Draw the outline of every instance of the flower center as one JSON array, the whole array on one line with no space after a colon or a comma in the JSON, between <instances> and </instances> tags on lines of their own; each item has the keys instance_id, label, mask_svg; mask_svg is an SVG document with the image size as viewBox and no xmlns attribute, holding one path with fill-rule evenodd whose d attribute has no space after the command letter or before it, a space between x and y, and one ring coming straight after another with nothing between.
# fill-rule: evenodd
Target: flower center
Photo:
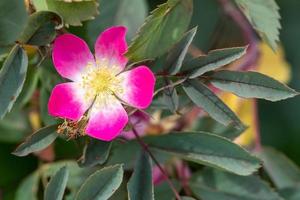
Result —
<instances>
[{"instance_id":1,"label":"flower center","mask_svg":"<svg viewBox=\"0 0 300 200\"><path fill-rule=\"evenodd\" d=\"M108 95L110 95L118 93L122 93L122 89L120 85L121 83L121 79L117 77L115 72L113 68L101 67L89 67L87 72L82 76L82 88L84 89L85 93L85 97L88 99L93 99L97 96L99 96L102 98Z\"/></svg>"}]
</instances>

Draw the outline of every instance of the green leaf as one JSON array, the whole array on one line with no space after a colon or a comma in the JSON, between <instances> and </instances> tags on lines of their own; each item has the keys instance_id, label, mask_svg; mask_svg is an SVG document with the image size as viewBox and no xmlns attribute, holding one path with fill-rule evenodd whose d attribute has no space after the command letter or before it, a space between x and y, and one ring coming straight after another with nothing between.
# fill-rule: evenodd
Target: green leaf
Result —
<instances>
[{"instance_id":1,"label":"green leaf","mask_svg":"<svg viewBox=\"0 0 300 200\"><path fill-rule=\"evenodd\" d=\"M68 2L52 0L34 0L32 1L38 11L46 10L47 11L52 11L59 14L63 19L63 20L67 27L69 25L76 26L81 26L83 21L94 19L95 17L98 13L98 4L96 0L84 1L78 1Z\"/></svg>"},{"instance_id":2,"label":"green leaf","mask_svg":"<svg viewBox=\"0 0 300 200\"><path fill-rule=\"evenodd\" d=\"M90 1L94 1L92 0L54 0L57 1L62 1L70 3L73 2L79 2Z\"/></svg>"},{"instance_id":3,"label":"green leaf","mask_svg":"<svg viewBox=\"0 0 300 200\"><path fill-rule=\"evenodd\" d=\"M146 17L148 12L148 8L146 0L99 0L101 7L101 11L99 15L94 20L87 22L87 36L88 34L87 40L89 40L91 45L93 46L99 34L107 28L113 25L122 25L127 27L127 36L126 34L127 39L132 39L138 29L143 23Z\"/></svg>"},{"instance_id":4,"label":"green leaf","mask_svg":"<svg viewBox=\"0 0 300 200\"><path fill-rule=\"evenodd\" d=\"M45 190L44 197L45 200L62 200L67 183L69 175L69 173L66 166L64 167L62 167L51 179L47 185Z\"/></svg>"},{"instance_id":5,"label":"green leaf","mask_svg":"<svg viewBox=\"0 0 300 200\"><path fill-rule=\"evenodd\" d=\"M20 93L24 84L28 65L28 58L25 51L18 45L15 45L6 59L0 72L0 120L4 117L6 113L10 111L13 105Z\"/></svg>"},{"instance_id":6,"label":"green leaf","mask_svg":"<svg viewBox=\"0 0 300 200\"><path fill-rule=\"evenodd\" d=\"M135 167L134 166L136 162L137 157L136 153L140 151L140 144L136 141L138 140L131 140L125 143L122 141L115 140L112 145L110 154L105 165L106 166L110 165L121 164L123 165L125 170L130 170ZM165 153L160 152L162 151L157 151L153 150L152 153L156 158L159 162L165 162L169 157L170 156Z\"/></svg>"},{"instance_id":7,"label":"green leaf","mask_svg":"<svg viewBox=\"0 0 300 200\"><path fill-rule=\"evenodd\" d=\"M57 86L56 85L61 83L64 82L63 78L58 74L54 66L53 65L52 59L48 58L48 59L46 58L41 64L40 71L41 69L40 77L41 87L44 88L50 92L52 91L53 87Z\"/></svg>"},{"instance_id":8,"label":"green leaf","mask_svg":"<svg viewBox=\"0 0 300 200\"><path fill-rule=\"evenodd\" d=\"M188 27L192 15L193 5L193 0L168 0L166 3L159 5L159 7L152 12L150 16L146 19L144 25L139 29L137 36L133 40L130 46L126 55L130 61L134 62L142 60L154 58L163 54L173 45L179 40Z\"/></svg>"},{"instance_id":9,"label":"green leaf","mask_svg":"<svg viewBox=\"0 0 300 200\"><path fill-rule=\"evenodd\" d=\"M299 167L283 154L271 148L264 148L259 154L258 156L263 160L263 166L266 171L276 186L281 189L282 188L292 187L296 185L300 184L300 171Z\"/></svg>"},{"instance_id":10,"label":"green leaf","mask_svg":"<svg viewBox=\"0 0 300 200\"><path fill-rule=\"evenodd\" d=\"M17 190L15 200L23 200L25 199L36 200L38 199L37 195L38 197L39 178L39 173L37 172L35 172L31 174L22 181Z\"/></svg>"},{"instance_id":11,"label":"green leaf","mask_svg":"<svg viewBox=\"0 0 300 200\"><path fill-rule=\"evenodd\" d=\"M11 50L12 46L13 45L7 45L5 46L0 46L0 67L2 63L2 62L7 56L8 55L10 50Z\"/></svg>"},{"instance_id":12,"label":"green leaf","mask_svg":"<svg viewBox=\"0 0 300 200\"><path fill-rule=\"evenodd\" d=\"M1 12L0 13L0 28L1 26L0 35L0 46L5 45L7 45L15 42L18 37L23 29L26 23L28 17L24 2L24 0L1 0L0 3Z\"/></svg>"},{"instance_id":13,"label":"green leaf","mask_svg":"<svg viewBox=\"0 0 300 200\"><path fill-rule=\"evenodd\" d=\"M166 200L175 199L175 197L174 193L167 182L163 182L155 186L154 190L155 198L155 199L160 200ZM172 180L172 182L177 191L180 191L181 189L181 185L178 181L174 180Z\"/></svg>"},{"instance_id":14,"label":"green leaf","mask_svg":"<svg viewBox=\"0 0 300 200\"><path fill-rule=\"evenodd\" d=\"M280 195L286 200L299 200L300 198L300 186L298 185L296 186L290 187L279 190Z\"/></svg>"},{"instance_id":15,"label":"green leaf","mask_svg":"<svg viewBox=\"0 0 300 200\"><path fill-rule=\"evenodd\" d=\"M272 78L257 72L242 72L232 71L222 70L224 71L219 71L210 76L211 83L215 86L223 90L229 91L241 97L248 98L260 98L272 101L277 101L293 97L299 94L299 93L285 85L276 80Z\"/></svg>"},{"instance_id":16,"label":"green leaf","mask_svg":"<svg viewBox=\"0 0 300 200\"><path fill-rule=\"evenodd\" d=\"M137 153L140 149L140 146L136 140L132 140L126 143L121 143L116 140L117 141L114 141L112 145L110 154L105 165L111 165L120 164L124 165L124 169L127 170L127 169L131 169L134 167L136 156L136 151Z\"/></svg>"},{"instance_id":17,"label":"green leaf","mask_svg":"<svg viewBox=\"0 0 300 200\"><path fill-rule=\"evenodd\" d=\"M247 47L235 47L233 48L218 49L209 52L208 55L200 56L191 60L187 61L183 64L183 68L182 70L189 75L189 78L195 78L200 76L207 72L212 71L219 68L224 66L242 57L246 52Z\"/></svg>"},{"instance_id":18,"label":"green leaf","mask_svg":"<svg viewBox=\"0 0 300 200\"><path fill-rule=\"evenodd\" d=\"M258 177L253 175L251 176L240 176L229 173L226 173L215 170L205 170L201 173L195 174L190 182L190 188L197 198L204 200L217 200L215 199L230 200L282 200L276 192L265 182Z\"/></svg>"},{"instance_id":19,"label":"green leaf","mask_svg":"<svg viewBox=\"0 0 300 200\"><path fill-rule=\"evenodd\" d=\"M37 131L26 139L25 142L18 146L16 150L11 154L13 154L17 156L25 156L33 152L39 151L45 148L51 144L58 136L57 132L56 134L57 126L59 125L55 124L57 125L53 125L42 128Z\"/></svg>"},{"instance_id":20,"label":"green leaf","mask_svg":"<svg viewBox=\"0 0 300 200\"><path fill-rule=\"evenodd\" d=\"M187 80L187 81L183 83L183 88L186 93L193 102L198 106L202 108L213 118L219 122L227 126L232 125L237 128L243 130L244 126L237 116L231 111L229 107L220 100L209 88L199 81L197 80Z\"/></svg>"},{"instance_id":21,"label":"green leaf","mask_svg":"<svg viewBox=\"0 0 300 200\"><path fill-rule=\"evenodd\" d=\"M57 27L62 25L62 20L60 16L53 12L47 11L42 11L32 14L29 18L29 20L25 28L25 29L19 39L19 42L26 44L32 45L43 46L48 44L53 41L56 36L56 29Z\"/></svg>"},{"instance_id":22,"label":"green leaf","mask_svg":"<svg viewBox=\"0 0 300 200\"><path fill-rule=\"evenodd\" d=\"M94 200L103 200L107 199L118 189L122 182L123 176L123 169L122 165L116 165L114 166L106 167L100 170L99 170L90 176L80 188L76 197L76 200L87 200L85 199Z\"/></svg>"},{"instance_id":23,"label":"green leaf","mask_svg":"<svg viewBox=\"0 0 300 200\"><path fill-rule=\"evenodd\" d=\"M235 127L231 126L225 126L219 123L211 118L207 116L204 116L194 121L193 125L191 129L191 130L196 131L200 131L209 132L220 136L225 137L231 140L232 140L236 138L242 133L246 130L246 126L245 129L236 129Z\"/></svg>"},{"instance_id":24,"label":"green leaf","mask_svg":"<svg viewBox=\"0 0 300 200\"><path fill-rule=\"evenodd\" d=\"M116 191L108 200L127 200L128 197L127 186L128 179L125 176L121 184L121 185Z\"/></svg>"},{"instance_id":25,"label":"green leaf","mask_svg":"<svg viewBox=\"0 0 300 200\"><path fill-rule=\"evenodd\" d=\"M281 27L280 20L279 8L275 1L276 0L263 0L265 1L257 0L235 0L235 1L254 28L257 30L260 35L269 45L273 50L276 50L277 46L277 42L279 41L279 31Z\"/></svg>"},{"instance_id":26,"label":"green leaf","mask_svg":"<svg viewBox=\"0 0 300 200\"><path fill-rule=\"evenodd\" d=\"M224 138L211 134L203 132L183 132L181 133L172 133L167 135L155 136L144 139L146 140L144 141L152 147L156 148L174 155L186 160L228 171L240 175L248 175L252 173L257 170L260 165L260 161L255 157L251 155L245 150L236 144Z\"/></svg>"},{"instance_id":27,"label":"green leaf","mask_svg":"<svg viewBox=\"0 0 300 200\"><path fill-rule=\"evenodd\" d=\"M185 196L181 196L181 200L197 200L192 197L186 196Z\"/></svg>"},{"instance_id":28,"label":"green leaf","mask_svg":"<svg viewBox=\"0 0 300 200\"><path fill-rule=\"evenodd\" d=\"M177 74L180 70L182 66L182 64L185 58L189 47L193 40L194 36L195 36L197 31L197 26L186 33L178 43L176 43L169 53L166 59L166 62L164 66L168 70L171 75L173 75Z\"/></svg>"},{"instance_id":29,"label":"green leaf","mask_svg":"<svg viewBox=\"0 0 300 200\"><path fill-rule=\"evenodd\" d=\"M107 159L108 158L111 146L112 143L108 142L106 142L94 139L90 139L87 145L85 146L82 158L79 161L79 165L82 167L90 167L94 166L98 164L103 164Z\"/></svg>"},{"instance_id":30,"label":"green leaf","mask_svg":"<svg viewBox=\"0 0 300 200\"><path fill-rule=\"evenodd\" d=\"M39 102L40 106L40 115L42 120L44 124L49 125L59 123L59 119L53 117L49 115L47 107L51 92L54 86L62 82L64 82L63 80L58 74L53 66L52 60L50 59L46 59L41 65L40 70L41 70L40 74L39 79L41 83L40 94Z\"/></svg>"},{"instance_id":31,"label":"green leaf","mask_svg":"<svg viewBox=\"0 0 300 200\"><path fill-rule=\"evenodd\" d=\"M28 134L32 129L29 122L28 121L28 113L23 110L21 110L17 108L18 109L13 109L11 112L6 115L4 119L0 120L0 140L1 142L10 143L19 143L23 141L23 140Z\"/></svg>"},{"instance_id":32,"label":"green leaf","mask_svg":"<svg viewBox=\"0 0 300 200\"><path fill-rule=\"evenodd\" d=\"M38 85L38 82L41 71L40 68L29 67L27 73L26 78L22 91L19 96L16 102L16 106L17 104L19 108L25 106L31 99Z\"/></svg>"},{"instance_id":33,"label":"green leaf","mask_svg":"<svg viewBox=\"0 0 300 200\"><path fill-rule=\"evenodd\" d=\"M179 105L179 98L175 87L168 87L170 88L166 88L163 93L163 100L164 104L168 107L169 110L175 113L178 109ZM173 82L169 80L166 80L166 85L170 85L174 83Z\"/></svg>"},{"instance_id":34,"label":"green leaf","mask_svg":"<svg viewBox=\"0 0 300 200\"><path fill-rule=\"evenodd\" d=\"M42 165L38 170L38 171L41 175L42 181L43 183L47 183L50 177L52 177L63 167L67 166L67 167L69 174L69 178L67 184L68 191L68 195L64 195L69 198L73 200L74 200L77 193L80 187L88 176L95 171L95 169L89 168L80 168L76 162L74 161L58 161L58 162L46 164Z\"/></svg>"},{"instance_id":35,"label":"green leaf","mask_svg":"<svg viewBox=\"0 0 300 200\"><path fill-rule=\"evenodd\" d=\"M129 181L127 186L128 188L128 199L133 200L154 200L153 184L152 179L152 170L151 161L149 156L147 152L142 152L137 161L135 166L134 171Z\"/></svg>"},{"instance_id":36,"label":"green leaf","mask_svg":"<svg viewBox=\"0 0 300 200\"><path fill-rule=\"evenodd\" d=\"M49 115L48 111L47 106L50 96L50 91L49 91L44 87L43 86L40 90L40 96L39 100L40 108L40 115L42 120L46 125L50 125L55 124L59 121Z\"/></svg>"},{"instance_id":37,"label":"green leaf","mask_svg":"<svg viewBox=\"0 0 300 200\"><path fill-rule=\"evenodd\" d=\"M89 168L80 168L76 162L72 161L68 161L60 161L47 164L43 164L34 172L23 180L17 190L16 196L16 200L30 199L31 200L37 200L39 195L38 194L40 179L41 178L42 183L47 183L49 179L55 175L61 168L66 167L70 175L67 184L68 191L64 197L67 200L75 200L75 195L80 187L84 181L95 169Z\"/></svg>"}]
</instances>

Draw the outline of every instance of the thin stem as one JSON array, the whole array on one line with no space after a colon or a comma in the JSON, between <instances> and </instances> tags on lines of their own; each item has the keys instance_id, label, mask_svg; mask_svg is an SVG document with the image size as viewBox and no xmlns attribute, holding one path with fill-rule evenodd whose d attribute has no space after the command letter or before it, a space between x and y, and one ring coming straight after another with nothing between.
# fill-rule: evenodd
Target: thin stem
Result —
<instances>
[{"instance_id":1,"label":"thin stem","mask_svg":"<svg viewBox=\"0 0 300 200\"><path fill-rule=\"evenodd\" d=\"M219 0L219 1L223 8L226 14L230 16L237 24L240 28L241 29L245 39L248 41L251 41L249 40L253 39L253 32L252 28L247 20L244 16L233 4L230 0Z\"/></svg>"},{"instance_id":2,"label":"thin stem","mask_svg":"<svg viewBox=\"0 0 300 200\"><path fill-rule=\"evenodd\" d=\"M251 25L244 15L241 12L230 0L219 0L220 4L222 5L223 9L227 15L231 17L234 22L238 25L242 32L243 36L245 40L249 45L249 47L246 56L238 67L241 70L250 70L248 69L254 66L255 64L259 55L258 45L257 44L258 40L254 31Z\"/></svg>"},{"instance_id":3,"label":"thin stem","mask_svg":"<svg viewBox=\"0 0 300 200\"><path fill-rule=\"evenodd\" d=\"M163 175L166 179L166 180L174 194L177 200L181 200L181 198L172 182L169 178L167 174L163 168L161 166L158 161L152 153L148 147L148 146L141 138L135 129L133 124L131 122L132 130L137 140L143 148L149 155L157 166Z\"/></svg>"},{"instance_id":4,"label":"thin stem","mask_svg":"<svg viewBox=\"0 0 300 200\"><path fill-rule=\"evenodd\" d=\"M136 62L131 63L128 65L126 67L124 71L128 71L129 70L134 66L140 65L148 62L152 62L154 60L152 59L143 59L145 60L141 60Z\"/></svg>"},{"instance_id":5,"label":"thin stem","mask_svg":"<svg viewBox=\"0 0 300 200\"><path fill-rule=\"evenodd\" d=\"M155 96L160 92L166 89L174 87L181 84L185 81L186 81L186 79L182 79L180 80L179 80L175 82L173 82L173 83L160 88L159 89L155 91L153 96Z\"/></svg>"},{"instance_id":6,"label":"thin stem","mask_svg":"<svg viewBox=\"0 0 300 200\"><path fill-rule=\"evenodd\" d=\"M139 110L140 109L135 108L129 112L128 115L129 116L133 115L135 112Z\"/></svg>"},{"instance_id":7,"label":"thin stem","mask_svg":"<svg viewBox=\"0 0 300 200\"><path fill-rule=\"evenodd\" d=\"M42 56L38 63L36 64L36 68L39 68L43 62L44 62L47 57L48 56Z\"/></svg>"}]
</instances>

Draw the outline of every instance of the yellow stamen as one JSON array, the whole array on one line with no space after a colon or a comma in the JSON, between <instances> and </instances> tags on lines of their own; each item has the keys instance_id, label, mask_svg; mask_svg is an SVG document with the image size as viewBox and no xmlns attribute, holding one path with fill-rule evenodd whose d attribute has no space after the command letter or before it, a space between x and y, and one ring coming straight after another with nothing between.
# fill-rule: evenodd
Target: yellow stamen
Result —
<instances>
[{"instance_id":1,"label":"yellow stamen","mask_svg":"<svg viewBox=\"0 0 300 200\"><path fill-rule=\"evenodd\" d=\"M91 100L97 97L96 101L94 102L97 104L106 104L110 102L105 102L109 99L108 97L115 94L121 94L123 91L121 84L122 81L121 78L116 76L116 67L113 66L109 67L99 66L97 63L97 67L89 65L88 64L87 70L82 77L81 82L81 86L84 92L86 100Z\"/></svg>"}]
</instances>

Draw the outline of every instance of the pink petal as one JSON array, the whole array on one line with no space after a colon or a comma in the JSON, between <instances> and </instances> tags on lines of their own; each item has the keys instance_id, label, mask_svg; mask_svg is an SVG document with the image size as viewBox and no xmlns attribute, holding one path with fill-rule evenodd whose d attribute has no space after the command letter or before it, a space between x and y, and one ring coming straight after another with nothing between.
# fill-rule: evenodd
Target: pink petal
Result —
<instances>
[{"instance_id":1,"label":"pink petal","mask_svg":"<svg viewBox=\"0 0 300 200\"><path fill-rule=\"evenodd\" d=\"M83 92L80 88L77 83L71 82L69 83L65 83L56 85L52 91L48 104L48 110L49 114L56 117L65 118L72 120L77 120L81 118L81 117L89 107L91 103L91 101L87 101L84 97L85 96Z\"/></svg>"},{"instance_id":2,"label":"pink petal","mask_svg":"<svg viewBox=\"0 0 300 200\"><path fill-rule=\"evenodd\" d=\"M132 106L137 108L144 109L148 107L151 103L152 101L155 83L155 77L151 70L148 67L144 66L140 66L120 74L118 77L121 77L121 80L123 80L122 86L123 88L123 92L119 94L117 94L121 99Z\"/></svg>"},{"instance_id":3,"label":"pink petal","mask_svg":"<svg viewBox=\"0 0 300 200\"><path fill-rule=\"evenodd\" d=\"M141 136L147 135L145 131L147 127L149 120L150 122L150 117L144 113L140 111L136 111L134 114L129 117L129 119L132 124L135 128L136 132ZM122 131L121 135L120 136L125 138L129 140L136 138L132 130L128 130L130 131Z\"/></svg>"},{"instance_id":4,"label":"pink petal","mask_svg":"<svg viewBox=\"0 0 300 200\"><path fill-rule=\"evenodd\" d=\"M166 180L166 176L161 172L160 168L156 165L154 167L153 165L152 172L152 176L153 184L156 186L160 184ZM162 166L163 169L165 169L165 166Z\"/></svg>"},{"instance_id":5,"label":"pink petal","mask_svg":"<svg viewBox=\"0 0 300 200\"><path fill-rule=\"evenodd\" d=\"M86 129L86 133L90 136L95 138L98 139L106 141L110 141L112 140L119 135L127 123L128 121L128 116L125 110L121 104L114 96L110 96L108 100L104 104L100 105L97 105L97 100L95 101L96 105L93 105L90 115L90 119L87 125Z\"/></svg>"},{"instance_id":6,"label":"pink petal","mask_svg":"<svg viewBox=\"0 0 300 200\"><path fill-rule=\"evenodd\" d=\"M58 37L57 37L54 43L53 48L53 52L52 56L54 65L56 69L60 75L71 80L79 80L80 75L83 69L88 65L95 65L94 57L89 49L88 45L80 38L74 35L70 34L64 34Z\"/></svg>"},{"instance_id":7,"label":"pink petal","mask_svg":"<svg viewBox=\"0 0 300 200\"><path fill-rule=\"evenodd\" d=\"M182 183L182 185L187 186L188 183L190 178L191 178L191 171L188 165L181 160L177 160L175 165L176 169L177 175L179 179Z\"/></svg>"},{"instance_id":8,"label":"pink petal","mask_svg":"<svg viewBox=\"0 0 300 200\"><path fill-rule=\"evenodd\" d=\"M95 44L95 55L97 62L98 65L103 65L107 67L111 67L113 66L119 68L119 72L123 70L128 60L124 55L125 54L127 50L126 35L127 28L122 26L116 26L107 29L103 32L100 35L97 39L96 43Z\"/></svg>"}]
</instances>

